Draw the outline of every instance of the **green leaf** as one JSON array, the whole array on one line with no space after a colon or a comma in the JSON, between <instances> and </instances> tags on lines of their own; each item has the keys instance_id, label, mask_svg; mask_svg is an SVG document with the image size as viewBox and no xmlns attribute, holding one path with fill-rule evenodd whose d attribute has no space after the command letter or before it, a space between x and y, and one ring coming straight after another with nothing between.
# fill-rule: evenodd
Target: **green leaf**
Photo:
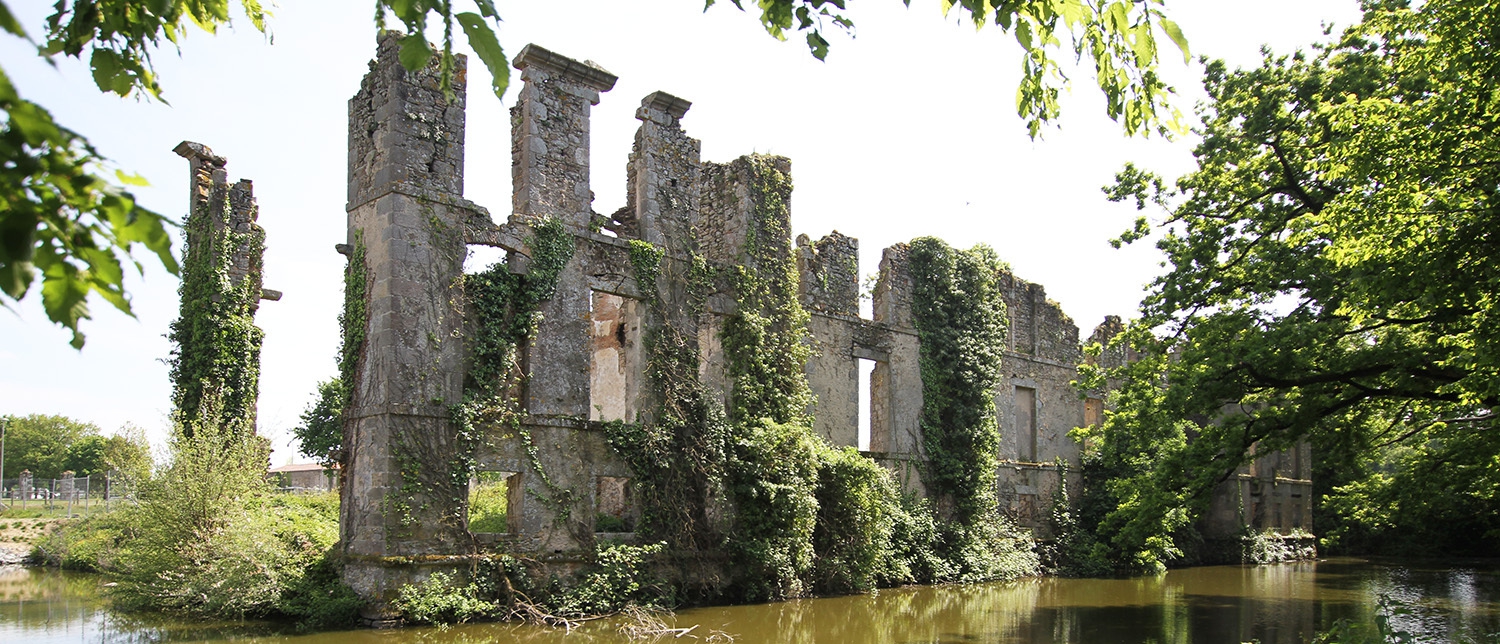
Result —
<instances>
[{"instance_id":1,"label":"green leaf","mask_svg":"<svg viewBox=\"0 0 1500 644\"><path fill-rule=\"evenodd\" d=\"M434 53L422 33L417 33L401 38L401 45L398 57L403 67L409 71L417 71L422 69L427 65Z\"/></svg>"},{"instance_id":2,"label":"green leaf","mask_svg":"<svg viewBox=\"0 0 1500 644\"><path fill-rule=\"evenodd\" d=\"M88 282L83 280L77 268L66 262L58 260L52 262L43 270L42 297L43 308L49 319L73 331L73 338L70 344L76 349L81 349L84 343L84 336L78 329L79 321L90 317L86 297L90 289Z\"/></svg>"},{"instance_id":3,"label":"green leaf","mask_svg":"<svg viewBox=\"0 0 1500 644\"><path fill-rule=\"evenodd\" d=\"M1185 64L1191 61L1191 56L1189 44L1178 25L1173 21L1164 17L1159 18L1160 25L1163 30L1183 54Z\"/></svg>"},{"instance_id":4,"label":"green leaf","mask_svg":"<svg viewBox=\"0 0 1500 644\"><path fill-rule=\"evenodd\" d=\"M147 187L151 184L142 176L135 173L128 173L122 170L116 170L115 175L120 182L127 185L142 187Z\"/></svg>"},{"instance_id":5,"label":"green leaf","mask_svg":"<svg viewBox=\"0 0 1500 644\"><path fill-rule=\"evenodd\" d=\"M481 16L468 12L463 12L454 16L464 30L470 45L492 75L492 88L497 98L503 98L509 83L509 64L495 34Z\"/></svg>"},{"instance_id":6,"label":"green leaf","mask_svg":"<svg viewBox=\"0 0 1500 644\"><path fill-rule=\"evenodd\" d=\"M123 96L128 95L134 84L127 62L120 57L116 52L108 49L96 48L90 58L90 64L93 78L98 88L103 92L113 92Z\"/></svg>"},{"instance_id":7,"label":"green leaf","mask_svg":"<svg viewBox=\"0 0 1500 644\"><path fill-rule=\"evenodd\" d=\"M1148 23L1142 22L1132 30L1132 50L1135 55L1135 62L1138 67L1148 66L1156 57L1156 47L1154 38Z\"/></svg>"},{"instance_id":8,"label":"green leaf","mask_svg":"<svg viewBox=\"0 0 1500 644\"><path fill-rule=\"evenodd\" d=\"M0 1L0 28L14 35L30 41L30 37L3 1Z\"/></svg>"},{"instance_id":9,"label":"green leaf","mask_svg":"<svg viewBox=\"0 0 1500 644\"><path fill-rule=\"evenodd\" d=\"M47 142L59 142L62 138L62 133L46 110L29 101L20 100L12 105L9 110L10 122L12 127L19 132L28 144L35 147Z\"/></svg>"},{"instance_id":10,"label":"green leaf","mask_svg":"<svg viewBox=\"0 0 1500 644\"><path fill-rule=\"evenodd\" d=\"M496 11L492 0L475 0L475 3L480 10L480 14L484 17L499 20L499 17Z\"/></svg>"},{"instance_id":11,"label":"green leaf","mask_svg":"<svg viewBox=\"0 0 1500 644\"><path fill-rule=\"evenodd\" d=\"M815 30L807 34L807 42L814 57L821 61L826 59L828 51L829 43Z\"/></svg>"}]
</instances>

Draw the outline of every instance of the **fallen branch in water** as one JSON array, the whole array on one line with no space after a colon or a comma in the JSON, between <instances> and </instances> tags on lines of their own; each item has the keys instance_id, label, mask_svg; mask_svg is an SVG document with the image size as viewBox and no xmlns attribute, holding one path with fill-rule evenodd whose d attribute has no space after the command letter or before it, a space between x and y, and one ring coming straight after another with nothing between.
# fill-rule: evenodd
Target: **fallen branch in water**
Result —
<instances>
[{"instance_id":1,"label":"fallen branch in water","mask_svg":"<svg viewBox=\"0 0 1500 644\"><path fill-rule=\"evenodd\" d=\"M733 642L734 637L720 630L710 630L706 639L692 633L701 626L697 624L687 627L674 627L665 621L664 616L672 613L656 609L631 606L620 612L625 621L619 627L619 632L632 640L658 641L667 638L680 639L686 636L696 640L702 639L715 644Z\"/></svg>"}]
</instances>

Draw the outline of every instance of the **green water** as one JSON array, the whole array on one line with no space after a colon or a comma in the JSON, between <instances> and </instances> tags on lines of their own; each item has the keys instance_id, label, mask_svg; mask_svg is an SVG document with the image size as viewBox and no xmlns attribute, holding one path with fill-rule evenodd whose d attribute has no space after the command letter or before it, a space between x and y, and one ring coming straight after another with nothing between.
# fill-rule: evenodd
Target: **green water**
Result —
<instances>
[{"instance_id":1,"label":"green water","mask_svg":"<svg viewBox=\"0 0 1500 644\"><path fill-rule=\"evenodd\" d=\"M891 589L868 595L756 605L686 609L672 618L673 626L692 629L682 637L657 641L706 642L719 632L741 643L858 643L1215 642L1304 642L1339 618L1372 623L1385 597L1385 611L1395 627L1431 642L1500 642L1500 564L1425 565L1332 558L1324 561L1254 567L1207 567L1173 571L1159 577L1124 579L1035 579L995 584ZM161 642L295 642L299 644L334 644L627 642L618 619L590 622L572 631L521 624L490 624L453 627L298 634L283 625L252 622L205 623L112 613L103 598L104 578L41 568L0 568L0 642L113 644Z\"/></svg>"}]
</instances>

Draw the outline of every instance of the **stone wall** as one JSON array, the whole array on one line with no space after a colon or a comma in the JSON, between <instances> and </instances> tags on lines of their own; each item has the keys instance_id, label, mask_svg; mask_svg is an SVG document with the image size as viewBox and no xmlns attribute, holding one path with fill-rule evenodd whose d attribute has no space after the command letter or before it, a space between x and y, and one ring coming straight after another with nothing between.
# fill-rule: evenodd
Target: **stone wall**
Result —
<instances>
[{"instance_id":1,"label":"stone wall","mask_svg":"<svg viewBox=\"0 0 1500 644\"><path fill-rule=\"evenodd\" d=\"M464 220L483 211L462 199L464 126L464 59L458 58L452 103L443 96L436 67L410 74L399 64L397 37L386 35L358 93L350 100L348 238L345 248L362 247L366 265L349 268L363 273L367 284L363 354L348 386L353 392L345 414L345 457L340 520L346 583L371 601L370 619L392 617L388 604L396 589L433 569L458 567L462 562L453 559L472 552L474 543L462 526L448 519L452 504L445 491L423 484L446 473L430 472L403 477L403 469L415 462L447 462L456 455L456 439L448 404L462 400L464 367L462 293L451 287L462 277ZM422 562L393 567L390 561Z\"/></svg>"},{"instance_id":2,"label":"stone wall","mask_svg":"<svg viewBox=\"0 0 1500 644\"><path fill-rule=\"evenodd\" d=\"M1078 328L1056 303L1047 298L1043 286L1027 282L1009 273L1002 275L1001 288L1009 316L1009 346L1001 363L1005 378L997 390L995 400L1001 438L999 487L998 494L1002 507L1020 525L1031 528L1039 536L1051 537L1049 522L1051 507L1059 497L1062 472L1069 472L1069 489L1079 491L1080 449L1068 432L1083 424L1084 404L1070 382L1076 378L1076 367L1082 358Z\"/></svg>"}]
</instances>

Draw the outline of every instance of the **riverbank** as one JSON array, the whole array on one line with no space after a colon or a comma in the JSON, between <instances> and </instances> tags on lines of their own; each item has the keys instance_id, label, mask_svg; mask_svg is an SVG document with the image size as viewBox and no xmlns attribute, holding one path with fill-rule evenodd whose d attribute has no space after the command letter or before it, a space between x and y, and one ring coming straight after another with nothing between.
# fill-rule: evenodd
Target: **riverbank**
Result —
<instances>
[{"instance_id":1,"label":"riverbank","mask_svg":"<svg viewBox=\"0 0 1500 644\"><path fill-rule=\"evenodd\" d=\"M34 556L36 547L40 541L49 535L68 520L56 518L13 518L0 511L0 565L18 565L39 562Z\"/></svg>"}]
</instances>

